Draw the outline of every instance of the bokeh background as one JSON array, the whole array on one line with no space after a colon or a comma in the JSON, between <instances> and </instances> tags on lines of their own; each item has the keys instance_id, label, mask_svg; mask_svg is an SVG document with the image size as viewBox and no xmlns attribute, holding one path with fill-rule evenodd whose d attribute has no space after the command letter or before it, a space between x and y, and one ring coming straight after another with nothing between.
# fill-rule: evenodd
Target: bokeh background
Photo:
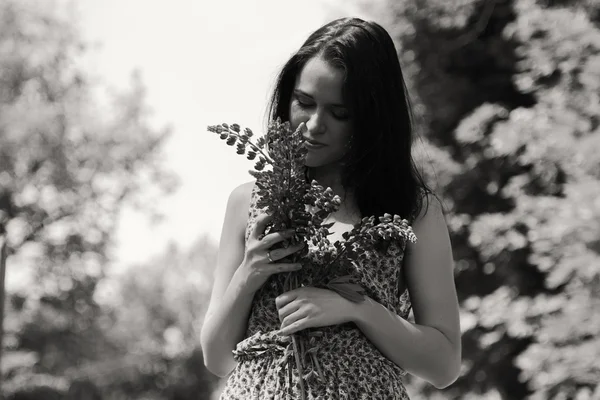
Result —
<instances>
[{"instance_id":1,"label":"bokeh background","mask_svg":"<svg viewBox=\"0 0 600 400\"><path fill-rule=\"evenodd\" d=\"M463 366L459 380L441 391L414 377L406 382L413 399L600 399L600 0L306 0L299 2L232 0L210 1L184 0L0 0L0 270L2 323L0 361L3 397L10 400L97 399L216 400L223 382L204 369L198 337L210 292L225 204L232 188L246 181L252 164L205 130L210 123L237 122L258 132L264 127L266 103L279 68L312 31L333 18L352 15L379 22L393 34L412 98L419 135L414 147L422 170L445 203L453 247L463 335Z\"/></svg>"}]
</instances>

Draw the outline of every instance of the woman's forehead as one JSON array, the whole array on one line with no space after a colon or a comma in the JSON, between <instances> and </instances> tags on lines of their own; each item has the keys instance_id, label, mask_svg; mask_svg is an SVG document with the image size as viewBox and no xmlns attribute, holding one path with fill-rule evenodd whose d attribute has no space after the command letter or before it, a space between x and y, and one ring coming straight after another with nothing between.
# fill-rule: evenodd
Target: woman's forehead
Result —
<instances>
[{"instance_id":1,"label":"woman's forehead","mask_svg":"<svg viewBox=\"0 0 600 400\"><path fill-rule=\"evenodd\" d=\"M299 74L296 81L295 89L301 92L317 99L323 102L343 104L343 99L342 92L344 80L344 71L333 66L321 58L313 58L307 62Z\"/></svg>"}]
</instances>

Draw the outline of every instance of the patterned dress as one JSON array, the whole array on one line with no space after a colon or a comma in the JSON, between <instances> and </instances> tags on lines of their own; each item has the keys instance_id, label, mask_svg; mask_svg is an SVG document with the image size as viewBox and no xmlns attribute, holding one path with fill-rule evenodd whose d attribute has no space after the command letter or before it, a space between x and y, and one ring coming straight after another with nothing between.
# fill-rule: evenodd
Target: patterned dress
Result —
<instances>
[{"instance_id":1,"label":"patterned dress","mask_svg":"<svg viewBox=\"0 0 600 400\"><path fill-rule=\"evenodd\" d=\"M245 337L237 346L233 353L238 364L229 376L221 395L220 400L263 400L300 399L299 375L292 356L292 362L286 362L291 346L291 337L274 334L281 327L274 299L281 294L282 273L272 276L254 296ZM405 371L383 355L353 322L339 325L317 328L322 334L315 342L318 361L325 379L321 381L317 379L305 380L306 398L310 400L409 400L402 382ZM411 305L407 289L400 291L401 268L404 252L405 243L392 243L386 252L372 252L364 261L354 264L355 270L350 272L364 289L367 295L402 317L407 318ZM311 263L305 263L303 269L298 272L303 286L312 286L312 278L318 274L319 262L314 256L314 247L309 242L308 257ZM259 211L256 205L257 197L255 184L252 193L246 235L247 241Z\"/></svg>"}]
</instances>

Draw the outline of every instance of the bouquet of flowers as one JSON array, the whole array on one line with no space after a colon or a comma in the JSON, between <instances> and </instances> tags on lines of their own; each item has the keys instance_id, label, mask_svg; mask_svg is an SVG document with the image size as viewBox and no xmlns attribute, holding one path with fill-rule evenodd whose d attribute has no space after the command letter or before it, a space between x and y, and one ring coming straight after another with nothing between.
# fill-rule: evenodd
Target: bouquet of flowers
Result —
<instances>
[{"instance_id":1,"label":"bouquet of flowers","mask_svg":"<svg viewBox=\"0 0 600 400\"><path fill-rule=\"evenodd\" d=\"M336 272L348 270L343 267L355 262L368 251L372 251L378 243L389 243L398 240L417 241L407 220L397 215L386 214L379 218L376 225L374 216L366 217L349 232L343 234L344 241L331 244L327 237L333 223L325 224L324 219L339 208L341 200L329 187L325 189L314 180L308 183L304 161L307 151L302 133L305 128L303 123L293 132L288 122L278 120L271 122L265 135L252 142L253 133L248 127L242 131L238 124L209 126L208 130L217 134L229 145L237 147L237 154L244 155L250 160L257 160L254 169L248 172L256 179L259 198L257 205L274 217L264 234L294 228L295 234L289 242L283 242L284 246L294 245L300 241L311 242L316 248L317 255L324 264L313 285L333 290L350 301L359 302L364 301L364 289L353 281L350 275L335 276ZM308 332L308 337L296 334L292 335L293 353L300 376L300 387L303 400L305 397L303 379L324 379L314 350L311 346L320 332ZM299 287L299 272L289 272L282 287L283 293ZM297 262L308 254L308 245L302 250L291 255L289 262ZM312 368L304 373L306 355L310 357Z\"/></svg>"}]
</instances>

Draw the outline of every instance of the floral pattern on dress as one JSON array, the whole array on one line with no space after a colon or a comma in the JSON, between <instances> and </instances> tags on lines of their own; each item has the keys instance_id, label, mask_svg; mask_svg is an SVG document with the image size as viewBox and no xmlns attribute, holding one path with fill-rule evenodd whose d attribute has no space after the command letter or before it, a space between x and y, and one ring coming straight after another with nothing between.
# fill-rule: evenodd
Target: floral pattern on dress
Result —
<instances>
[{"instance_id":1,"label":"floral pattern on dress","mask_svg":"<svg viewBox=\"0 0 600 400\"><path fill-rule=\"evenodd\" d=\"M284 273L271 276L255 294L249 317L245 338L232 353L238 364L228 377L220 398L222 400L275 400L300 398L298 371L293 362L287 362L291 351L291 337L275 335L280 325L275 299L281 292ZM408 395L402 382L405 371L382 354L353 322L338 325L311 329L322 333L316 339L317 357L325 379L321 381L317 379L305 380L306 396L307 400L409 400ZM365 290L365 294L403 318L407 318L411 307L410 297L406 288L400 293L400 283L405 243L392 243L384 254L375 252L369 253L353 265L353 270L349 272ZM308 263L298 272L302 286L310 286L320 267L319 260L314 257L315 246L309 243ZM257 207L257 189L256 184L252 190L246 234L247 241L260 211Z\"/></svg>"}]
</instances>

